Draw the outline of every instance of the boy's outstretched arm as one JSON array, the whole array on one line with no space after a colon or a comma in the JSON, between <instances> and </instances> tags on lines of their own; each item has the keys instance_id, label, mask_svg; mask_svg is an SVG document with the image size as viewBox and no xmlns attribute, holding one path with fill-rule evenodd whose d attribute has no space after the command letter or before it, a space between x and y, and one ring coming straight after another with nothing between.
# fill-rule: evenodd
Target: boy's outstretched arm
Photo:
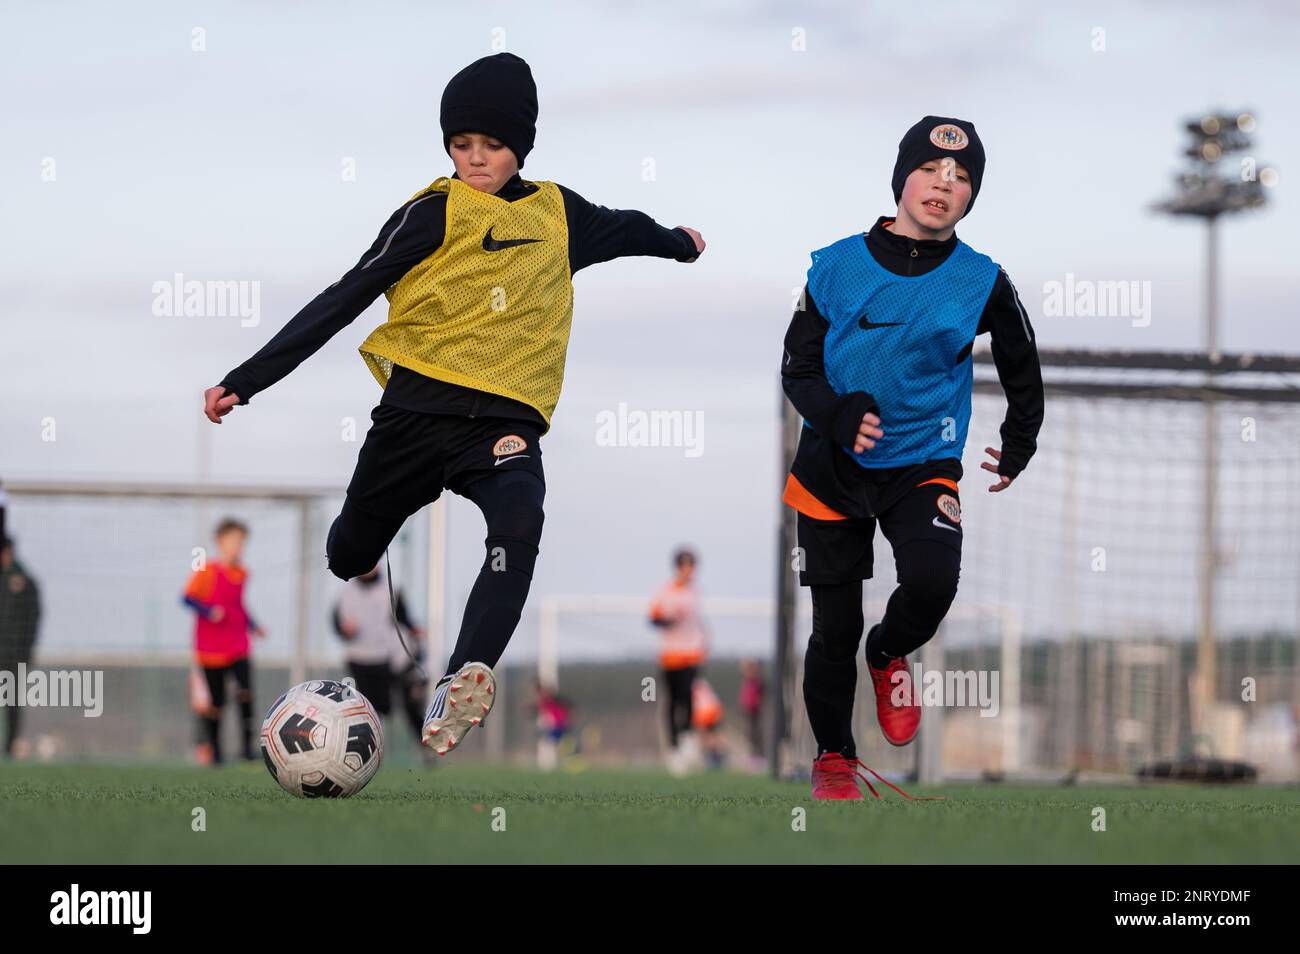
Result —
<instances>
[{"instance_id":1,"label":"boy's outstretched arm","mask_svg":"<svg viewBox=\"0 0 1300 954\"><path fill-rule=\"evenodd\" d=\"M660 225L648 215L640 211L611 209L591 203L568 188L559 186L564 202L569 235L569 254L571 274L587 266L626 256L649 256L669 258L682 262L693 262L703 251L704 243L698 232L684 227L668 228Z\"/></svg>"},{"instance_id":2,"label":"boy's outstretched arm","mask_svg":"<svg viewBox=\"0 0 1300 954\"><path fill-rule=\"evenodd\" d=\"M841 446L860 453L875 446L875 439L884 435L879 426L879 408L873 395L862 391L839 395L826 378L824 366L824 343L829 323L820 313L806 286L801 299L804 307L797 308L785 336L781 370L783 390L795 408L817 433Z\"/></svg>"},{"instance_id":3,"label":"boy's outstretched arm","mask_svg":"<svg viewBox=\"0 0 1300 954\"><path fill-rule=\"evenodd\" d=\"M373 244L352 269L314 298L253 356L224 377L218 385L205 391L205 414L216 424L236 404L248 404L253 396L284 378L366 309L380 294L441 245L445 231L445 195L435 193L410 201L397 210L384 225Z\"/></svg>"},{"instance_id":4,"label":"boy's outstretched arm","mask_svg":"<svg viewBox=\"0 0 1300 954\"><path fill-rule=\"evenodd\" d=\"M981 465L984 469L1012 480L1024 470L1037 448L1037 436L1042 424L1044 409L1044 391L1035 336L1026 312L1011 281L1004 271L1000 270L981 319L977 334L987 331L991 334L991 349L998 376L1008 402L1006 415L1000 429L1002 444L996 466L986 463Z\"/></svg>"}]
</instances>

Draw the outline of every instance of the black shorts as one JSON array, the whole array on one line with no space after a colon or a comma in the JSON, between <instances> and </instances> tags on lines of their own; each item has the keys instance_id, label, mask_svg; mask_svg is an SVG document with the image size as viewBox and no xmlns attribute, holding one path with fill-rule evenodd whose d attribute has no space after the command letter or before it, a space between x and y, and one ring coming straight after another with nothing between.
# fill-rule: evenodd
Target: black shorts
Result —
<instances>
[{"instance_id":1,"label":"black shorts","mask_svg":"<svg viewBox=\"0 0 1300 954\"><path fill-rule=\"evenodd\" d=\"M463 495L465 488L477 479L514 470L529 471L544 482L539 427L534 423L512 419L423 413L380 403L371 412L372 423L359 454L357 464L347 490L348 500L365 513L404 519L438 498L444 489Z\"/></svg>"},{"instance_id":2,"label":"black shorts","mask_svg":"<svg viewBox=\"0 0 1300 954\"><path fill-rule=\"evenodd\" d=\"M923 474L908 476L913 485L900 491L890 507L873 517L837 520L814 519L801 512L797 516L797 535L801 558L799 580L802 586L843 583L871 579L874 568L874 539L877 522L894 550L906 543L921 539L932 540L951 547L961 554L962 536L959 494L948 477L928 478Z\"/></svg>"}]
</instances>

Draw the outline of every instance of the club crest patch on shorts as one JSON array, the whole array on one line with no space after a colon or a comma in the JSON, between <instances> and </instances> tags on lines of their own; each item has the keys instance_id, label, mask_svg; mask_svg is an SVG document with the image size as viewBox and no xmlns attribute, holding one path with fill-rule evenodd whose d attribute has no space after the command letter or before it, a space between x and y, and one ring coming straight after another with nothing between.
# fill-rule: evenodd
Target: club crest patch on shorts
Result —
<instances>
[{"instance_id":1,"label":"club crest patch on shorts","mask_svg":"<svg viewBox=\"0 0 1300 954\"><path fill-rule=\"evenodd\" d=\"M952 522L959 524L961 517L959 501L951 495L943 494L938 497L936 501L939 511Z\"/></svg>"},{"instance_id":2,"label":"club crest patch on shorts","mask_svg":"<svg viewBox=\"0 0 1300 954\"><path fill-rule=\"evenodd\" d=\"M929 140L937 147L948 150L960 150L966 148L969 141L967 135L960 127L950 124L941 124L931 129Z\"/></svg>"},{"instance_id":3,"label":"club crest patch on shorts","mask_svg":"<svg viewBox=\"0 0 1300 954\"><path fill-rule=\"evenodd\" d=\"M501 438L494 445L492 452L495 457L501 457L516 454L526 449L528 445L526 441L520 436L511 434Z\"/></svg>"}]
</instances>

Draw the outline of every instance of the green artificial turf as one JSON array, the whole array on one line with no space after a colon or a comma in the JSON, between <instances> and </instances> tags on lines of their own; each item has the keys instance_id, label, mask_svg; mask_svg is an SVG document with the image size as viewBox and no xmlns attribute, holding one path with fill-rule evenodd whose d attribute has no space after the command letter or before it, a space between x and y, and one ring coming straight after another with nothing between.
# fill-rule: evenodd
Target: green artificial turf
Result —
<instances>
[{"instance_id":1,"label":"green artificial turf","mask_svg":"<svg viewBox=\"0 0 1300 954\"><path fill-rule=\"evenodd\" d=\"M259 763L215 769L159 766L0 764L0 863L301 863L717 862L866 863L1295 863L1300 843L1300 789L1240 786L1044 787L954 784L909 791L948 796L942 801L909 802L883 788L884 801L812 803L806 782L782 782L731 774L701 774L678 780L653 772L596 770L552 775L450 758L433 768L387 764L365 791L350 800L298 800L283 793ZM206 809L206 832L192 831L193 809ZM1096 807L1105 809L1106 832L1092 830ZM806 810L806 830L795 832L796 809Z\"/></svg>"}]
</instances>

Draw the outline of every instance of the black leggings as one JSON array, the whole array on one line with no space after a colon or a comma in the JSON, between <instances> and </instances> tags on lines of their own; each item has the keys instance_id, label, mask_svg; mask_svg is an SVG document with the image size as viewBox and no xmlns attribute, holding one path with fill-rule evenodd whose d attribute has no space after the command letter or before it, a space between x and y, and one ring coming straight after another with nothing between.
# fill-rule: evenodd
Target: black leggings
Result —
<instances>
[{"instance_id":1,"label":"black leggings","mask_svg":"<svg viewBox=\"0 0 1300 954\"><path fill-rule=\"evenodd\" d=\"M480 479L470 484L463 493L479 507L486 521L485 557L467 603L458 638L447 667L448 673L455 673L467 662L480 662L495 668L517 626L531 585L544 522L544 483L531 472L513 471Z\"/></svg>"},{"instance_id":2,"label":"black leggings","mask_svg":"<svg viewBox=\"0 0 1300 954\"><path fill-rule=\"evenodd\" d=\"M495 668L518 623L530 588L543 527L545 483L532 471L509 470L499 473L491 473L468 484L460 493L477 504L486 521L485 558L467 603L458 639L448 664L448 672L456 672L467 662L480 662ZM349 496L329 532L327 546L331 570L345 579L372 570L403 521L392 518L375 518L358 509Z\"/></svg>"},{"instance_id":3,"label":"black leggings","mask_svg":"<svg viewBox=\"0 0 1300 954\"><path fill-rule=\"evenodd\" d=\"M356 690L369 701L377 713L383 718L391 714L391 694L393 675L387 662L371 664L348 661L349 672L355 683Z\"/></svg>"},{"instance_id":4,"label":"black leggings","mask_svg":"<svg viewBox=\"0 0 1300 954\"><path fill-rule=\"evenodd\" d=\"M392 694L395 689L400 693L402 710L416 738L420 737L424 711L424 691L427 684L421 676L419 669L411 662L402 673L393 672L388 663L369 664L349 662L349 670L355 682L357 690L370 701L378 714L386 720L392 709Z\"/></svg>"},{"instance_id":5,"label":"black leggings","mask_svg":"<svg viewBox=\"0 0 1300 954\"><path fill-rule=\"evenodd\" d=\"M228 676L234 677L237 689L236 696L239 706L241 726L242 752L244 759L254 759L253 697L251 686L251 665L249 657L245 657L224 667L202 667L213 706L211 714L201 717L200 724L203 738L210 744L214 765L222 761L220 738L220 718L226 699L226 682Z\"/></svg>"},{"instance_id":6,"label":"black leggings","mask_svg":"<svg viewBox=\"0 0 1300 954\"><path fill-rule=\"evenodd\" d=\"M0 755L7 756L12 755L14 746L18 738L21 727L23 708L16 705L9 705L4 707L6 724L3 749L0 749ZM15 681L20 660L11 658L0 659L0 672L12 673ZM0 508L1 515L4 508ZM20 692L23 687L18 687ZM23 662L29 662L24 658Z\"/></svg>"},{"instance_id":7,"label":"black leggings","mask_svg":"<svg viewBox=\"0 0 1300 954\"><path fill-rule=\"evenodd\" d=\"M2 753L6 757L11 756L21 728L21 720L22 708L15 705L5 706L6 723L5 738Z\"/></svg>"},{"instance_id":8,"label":"black leggings","mask_svg":"<svg viewBox=\"0 0 1300 954\"><path fill-rule=\"evenodd\" d=\"M803 691L810 721L820 752L836 750L854 758L856 754L851 725L857 674L857 655L864 628L862 580L843 583L811 586L813 628L805 656ZM956 595L961 553L944 544L922 539L902 544L894 550L898 585L891 595L876 639L867 649L869 653L903 658L933 637Z\"/></svg>"},{"instance_id":9,"label":"black leggings","mask_svg":"<svg viewBox=\"0 0 1300 954\"><path fill-rule=\"evenodd\" d=\"M676 748L680 734L691 730L693 714L692 687L697 673L697 667L691 666L680 669L663 671L668 693L667 716L671 746Z\"/></svg>"}]
</instances>

